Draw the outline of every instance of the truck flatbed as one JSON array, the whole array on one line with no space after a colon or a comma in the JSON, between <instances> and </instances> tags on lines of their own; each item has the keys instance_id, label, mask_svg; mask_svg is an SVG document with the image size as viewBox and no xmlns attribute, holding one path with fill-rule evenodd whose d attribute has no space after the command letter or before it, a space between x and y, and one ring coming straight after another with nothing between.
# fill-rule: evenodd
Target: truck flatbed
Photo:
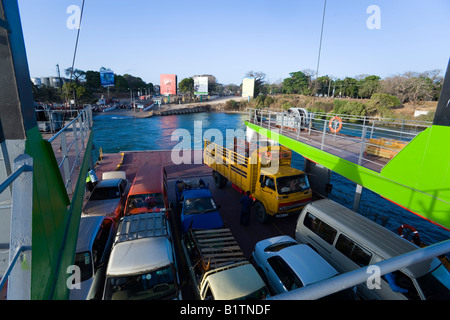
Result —
<instances>
[{"instance_id":1,"label":"truck flatbed","mask_svg":"<svg viewBox=\"0 0 450 320\"><path fill-rule=\"evenodd\" d=\"M194 242L200 256L199 256L206 270L213 269L229 264L246 260L246 259L240 247L232 234L230 229L227 228L208 230L189 230L190 235L189 240Z\"/></svg>"}]
</instances>

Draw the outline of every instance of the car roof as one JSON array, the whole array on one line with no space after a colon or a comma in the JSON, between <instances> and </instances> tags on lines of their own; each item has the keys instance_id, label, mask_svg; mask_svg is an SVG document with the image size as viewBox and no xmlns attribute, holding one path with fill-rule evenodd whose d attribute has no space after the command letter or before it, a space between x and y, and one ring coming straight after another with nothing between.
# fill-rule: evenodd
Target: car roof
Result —
<instances>
[{"instance_id":1,"label":"car roof","mask_svg":"<svg viewBox=\"0 0 450 320\"><path fill-rule=\"evenodd\" d=\"M185 199L199 198L206 197L212 197L212 195L208 188L202 188L201 189L197 189L187 190L183 191L184 200Z\"/></svg>"},{"instance_id":2,"label":"car roof","mask_svg":"<svg viewBox=\"0 0 450 320\"><path fill-rule=\"evenodd\" d=\"M273 176L276 178L281 177L288 176L292 176L302 174L304 174L304 172L298 169L291 167L287 166L283 166L279 165L277 169L276 173L274 173L274 167L265 168L261 168L261 174Z\"/></svg>"},{"instance_id":3,"label":"car roof","mask_svg":"<svg viewBox=\"0 0 450 320\"><path fill-rule=\"evenodd\" d=\"M111 187L118 186L121 182L124 179L118 178L113 178L115 179L100 180L96 186L96 188L101 187Z\"/></svg>"},{"instance_id":4,"label":"car roof","mask_svg":"<svg viewBox=\"0 0 450 320\"><path fill-rule=\"evenodd\" d=\"M263 288L265 284L253 266L249 263L248 263L241 266L228 269L209 275L208 280L211 284L211 288L219 288L221 289L213 292L213 293L216 300L230 300L242 297Z\"/></svg>"},{"instance_id":5,"label":"car roof","mask_svg":"<svg viewBox=\"0 0 450 320\"><path fill-rule=\"evenodd\" d=\"M131 187L129 193L130 195L137 194L149 193L158 192L162 192L163 167L159 165L146 165L140 167L134 179Z\"/></svg>"},{"instance_id":6,"label":"car roof","mask_svg":"<svg viewBox=\"0 0 450 320\"><path fill-rule=\"evenodd\" d=\"M279 256L286 262L302 281L305 286L337 275L338 273L329 263L310 247L305 244L298 244L286 247L278 251L266 253L268 257ZM281 236L263 240L258 243L259 248L263 250L269 246L277 243L281 243L289 241L292 242L296 242L294 239L288 236Z\"/></svg>"},{"instance_id":7,"label":"car roof","mask_svg":"<svg viewBox=\"0 0 450 320\"><path fill-rule=\"evenodd\" d=\"M80 219L80 223L79 227L76 252L85 252L91 250L92 244L102 223L105 218L104 216L82 216Z\"/></svg>"},{"instance_id":8,"label":"car roof","mask_svg":"<svg viewBox=\"0 0 450 320\"><path fill-rule=\"evenodd\" d=\"M107 271L108 276L130 275L153 271L170 264L172 259L169 248L170 242L167 237L151 237L149 238L141 238L136 240L116 243L112 250L108 264Z\"/></svg>"}]
</instances>

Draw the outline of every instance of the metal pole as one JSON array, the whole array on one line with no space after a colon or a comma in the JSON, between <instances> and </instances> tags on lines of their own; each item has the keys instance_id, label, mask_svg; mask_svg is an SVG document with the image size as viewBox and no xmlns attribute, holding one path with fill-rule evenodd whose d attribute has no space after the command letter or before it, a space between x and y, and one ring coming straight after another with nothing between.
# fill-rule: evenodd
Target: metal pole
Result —
<instances>
[{"instance_id":1,"label":"metal pole","mask_svg":"<svg viewBox=\"0 0 450 320\"><path fill-rule=\"evenodd\" d=\"M380 276L394 271L399 270L450 252L450 239L442 242L422 248L416 250L372 265L339 275L335 277L312 284L305 287L293 290L286 293L271 297L269 300L312 300L321 298L326 296L368 281L370 276L374 273L373 269L378 267L380 271Z\"/></svg>"},{"instance_id":2,"label":"metal pole","mask_svg":"<svg viewBox=\"0 0 450 320\"><path fill-rule=\"evenodd\" d=\"M323 134L321 146L321 150L323 150L325 138L326 130L326 123L327 123L325 119L324 121L324 125Z\"/></svg>"},{"instance_id":3,"label":"metal pole","mask_svg":"<svg viewBox=\"0 0 450 320\"><path fill-rule=\"evenodd\" d=\"M360 152L358 160L358 165L361 165L365 148L365 142L366 130L366 126L364 126L362 131L361 140L361 145Z\"/></svg>"}]
</instances>

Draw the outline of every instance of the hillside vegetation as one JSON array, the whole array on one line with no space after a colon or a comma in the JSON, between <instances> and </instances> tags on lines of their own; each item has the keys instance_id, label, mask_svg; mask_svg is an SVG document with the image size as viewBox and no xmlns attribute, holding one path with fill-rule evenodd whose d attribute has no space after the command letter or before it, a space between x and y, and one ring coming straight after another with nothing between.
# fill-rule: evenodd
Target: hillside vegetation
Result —
<instances>
[{"instance_id":1,"label":"hillside vegetation","mask_svg":"<svg viewBox=\"0 0 450 320\"><path fill-rule=\"evenodd\" d=\"M370 99L334 98L313 97L309 96L293 94L267 95L260 95L256 98L250 100L236 101L229 100L221 107L227 111L242 111L248 108L255 108L260 109L264 108L277 109L288 109L293 107L306 108L313 111L329 113L368 116L375 116L391 118L413 119L415 110L425 110L430 112L426 115L424 115L414 118L418 120L432 121L434 117L434 113L437 105L437 101L421 101L401 103L397 97L392 95L381 93L374 93Z\"/></svg>"}]
</instances>

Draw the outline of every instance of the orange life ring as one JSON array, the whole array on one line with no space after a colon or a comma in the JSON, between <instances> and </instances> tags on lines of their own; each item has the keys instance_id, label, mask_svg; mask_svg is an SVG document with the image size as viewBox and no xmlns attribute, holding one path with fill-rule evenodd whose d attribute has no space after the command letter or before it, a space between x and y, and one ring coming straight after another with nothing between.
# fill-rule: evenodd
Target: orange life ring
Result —
<instances>
[{"instance_id":1,"label":"orange life ring","mask_svg":"<svg viewBox=\"0 0 450 320\"><path fill-rule=\"evenodd\" d=\"M413 237L416 237L416 240L419 240L420 238L418 231L413 227L407 224L403 224L398 228L398 232L400 236L404 238L404 237L403 233L405 229L408 229L412 231L413 235Z\"/></svg>"},{"instance_id":2,"label":"orange life ring","mask_svg":"<svg viewBox=\"0 0 450 320\"><path fill-rule=\"evenodd\" d=\"M335 116L331 118L329 122L329 130L333 133L337 133L341 130L342 126L342 119L340 117L336 116ZM338 123L338 127L336 128L335 129L333 125L335 121L339 122Z\"/></svg>"}]
</instances>

